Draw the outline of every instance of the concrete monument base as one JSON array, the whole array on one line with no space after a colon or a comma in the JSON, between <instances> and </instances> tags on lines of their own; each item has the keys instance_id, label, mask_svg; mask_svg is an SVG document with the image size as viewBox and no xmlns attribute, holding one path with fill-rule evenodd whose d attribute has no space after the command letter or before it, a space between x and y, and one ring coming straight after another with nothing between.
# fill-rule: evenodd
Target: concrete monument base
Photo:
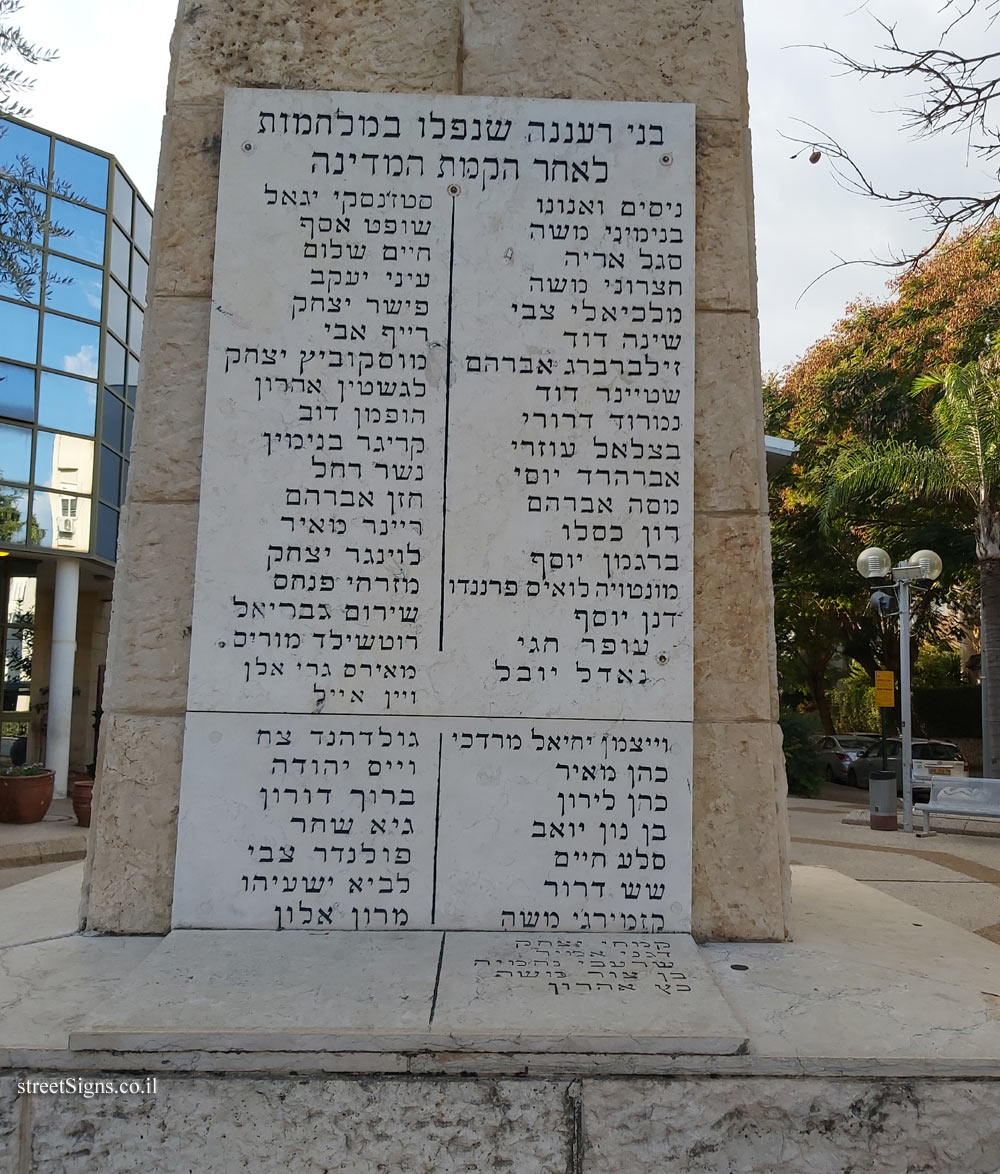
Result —
<instances>
[{"instance_id":1,"label":"concrete monument base","mask_svg":"<svg viewBox=\"0 0 1000 1174\"><path fill-rule=\"evenodd\" d=\"M25 1171L225 1170L471 1171L758 1171L927 1170L983 1172L1000 1169L1000 963L995 945L828 869L796 867L793 879L799 930L795 943L717 944L692 948L718 987L700 990L728 1003L713 1026L717 1039L741 1022L747 1042L741 1054L697 1055L624 1047L625 1019L581 1017L560 1043L549 1033L545 1052L533 1051L530 1005L521 1019L522 1038L445 1040L474 1024L499 1023L490 1008L452 1001L439 1036L396 1040L336 1041L333 1032L302 1041L281 1024L328 1025L338 974L317 964L320 935L226 933L226 941L267 939L301 960L279 1000L271 956L239 975L232 968L242 946L229 945L227 957L201 949L200 970L184 969L196 932L166 939L94 937L72 933L75 868L20 886L49 908L33 936L15 909L0 916L0 1168ZM422 976L415 958L391 975L368 976L363 991L416 989ZM665 1013L647 1037L666 1041L675 1021ZM99 1081L135 1083L136 1092L95 1091ZM349 981L337 995L344 1011L355 997ZM227 998L210 992L219 978L231 983ZM450 1002L442 981L435 1021ZM401 1001L377 1016L407 1015ZM410 951L420 952L423 935L409 934ZM171 1023L184 1025L175 1039L161 1034ZM425 1001L410 1016L427 1024ZM354 1024L376 1026L371 1010ZM172 1000L186 991L183 1015ZM260 1028L280 1028L264 1041Z\"/></svg>"},{"instance_id":2,"label":"concrete monument base","mask_svg":"<svg viewBox=\"0 0 1000 1174\"><path fill-rule=\"evenodd\" d=\"M121 986L110 1003L98 1009L70 1039L71 1048L146 1051L425 1051L722 1054L742 1051L748 1041L691 937L679 934L656 937L460 932L309 932L279 935L268 931L173 931Z\"/></svg>"}]
</instances>

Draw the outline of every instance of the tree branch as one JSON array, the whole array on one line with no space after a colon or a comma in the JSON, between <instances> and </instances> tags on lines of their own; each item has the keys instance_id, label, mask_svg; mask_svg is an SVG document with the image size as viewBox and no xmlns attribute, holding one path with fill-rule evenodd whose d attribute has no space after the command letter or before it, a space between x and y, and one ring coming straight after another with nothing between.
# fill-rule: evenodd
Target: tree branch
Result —
<instances>
[{"instance_id":1,"label":"tree branch","mask_svg":"<svg viewBox=\"0 0 1000 1174\"><path fill-rule=\"evenodd\" d=\"M813 137L803 138L784 136L789 141L804 147L809 145L828 157L837 183L845 190L886 204L907 208L930 223L934 235L928 244L917 252L882 259L843 261L824 272L829 272L848 264L865 263L888 268L912 267L933 251L951 231L961 228L982 226L1000 211L1000 175L998 175L998 189L992 193L980 196L965 194L945 194L919 188L894 192L883 189L872 180L839 142L820 128L805 122L801 124L816 132Z\"/></svg>"},{"instance_id":2,"label":"tree branch","mask_svg":"<svg viewBox=\"0 0 1000 1174\"><path fill-rule=\"evenodd\" d=\"M848 148L819 128L803 122L815 135L809 138L786 137L829 158L835 179L844 189L888 205L906 208L916 217L930 222L933 239L919 251L867 262L889 268L911 267L927 256L955 229L981 226L1000 211L1000 51L987 49L996 37L979 38L984 50L965 54L946 44L956 27L978 11L983 18L975 32L989 32L1000 17L1000 0L944 0L940 11L947 16L936 46L914 48L900 41L896 25L875 18L886 39L876 47L870 62L826 44L808 46L826 53L849 74L886 80L901 78L918 82L917 104L898 107L903 127L924 138L961 131L968 135L968 151L989 165L991 193L978 194L937 191L921 186L893 191L879 184L856 161Z\"/></svg>"}]
</instances>

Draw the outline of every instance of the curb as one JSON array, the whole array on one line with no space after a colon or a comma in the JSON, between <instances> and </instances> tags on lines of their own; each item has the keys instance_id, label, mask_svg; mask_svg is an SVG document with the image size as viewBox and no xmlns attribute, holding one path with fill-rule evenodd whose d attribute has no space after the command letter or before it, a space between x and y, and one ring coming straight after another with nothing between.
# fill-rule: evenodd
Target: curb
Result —
<instances>
[{"instance_id":1,"label":"curb","mask_svg":"<svg viewBox=\"0 0 1000 1174\"><path fill-rule=\"evenodd\" d=\"M0 845L0 869L20 867L29 867L41 864L68 862L85 859L87 851L87 838L85 833L79 836L63 836L56 840L35 841Z\"/></svg>"},{"instance_id":2,"label":"curb","mask_svg":"<svg viewBox=\"0 0 1000 1174\"><path fill-rule=\"evenodd\" d=\"M1000 821L976 819L968 819L962 816L932 815L930 822L931 831L952 834L962 834L973 837L992 838L1000 838ZM854 811L842 819L842 823L854 826L869 826L869 810ZM914 829L922 828L922 813L914 813ZM902 815L900 811L900 831L902 828Z\"/></svg>"}]
</instances>

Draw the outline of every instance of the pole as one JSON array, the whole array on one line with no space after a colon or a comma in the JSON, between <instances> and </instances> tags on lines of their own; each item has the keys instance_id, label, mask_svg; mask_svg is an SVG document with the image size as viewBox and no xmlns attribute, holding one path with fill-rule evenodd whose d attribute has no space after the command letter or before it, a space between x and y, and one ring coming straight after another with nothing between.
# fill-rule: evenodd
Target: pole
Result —
<instances>
[{"instance_id":1,"label":"pole","mask_svg":"<svg viewBox=\"0 0 1000 1174\"><path fill-rule=\"evenodd\" d=\"M994 754L998 748L993 746L991 723L992 701L990 686L990 673L988 669L989 654L987 626L982 622L982 605L981 603L980 618L980 664L981 714L983 749L983 760L982 775L987 778L995 777Z\"/></svg>"},{"instance_id":2,"label":"pole","mask_svg":"<svg viewBox=\"0 0 1000 1174\"><path fill-rule=\"evenodd\" d=\"M900 694L902 753L903 824L904 832L913 832L912 817L912 750L910 672L910 627L909 584L906 579L899 579L898 584L900 650Z\"/></svg>"},{"instance_id":3,"label":"pole","mask_svg":"<svg viewBox=\"0 0 1000 1174\"><path fill-rule=\"evenodd\" d=\"M885 707L880 707L881 729L881 747L882 769L883 772L887 771L887 752L886 739L887 717L887 711Z\"/></svg>"}]
</instances>

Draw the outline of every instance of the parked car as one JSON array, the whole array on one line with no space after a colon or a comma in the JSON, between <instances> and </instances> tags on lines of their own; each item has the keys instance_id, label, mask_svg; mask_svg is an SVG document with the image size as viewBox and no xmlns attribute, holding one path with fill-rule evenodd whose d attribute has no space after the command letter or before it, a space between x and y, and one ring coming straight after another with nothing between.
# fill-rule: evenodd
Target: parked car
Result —
<instances>
[{"instance_id":1,"label":"parked car","mask_svg":"<svg viewBox=\"0 0 1000 1174\"><path fill-rule=\"evenodd\" d=\"M847 774L850 764L870 746L875 736L863 734L849 733L820 737L817 744L817 754L824 766L827 782L843 782L847 780Z\"/></svg>"},{"instance_id":2,"label":"parked car","mask_svg":"<svg viewBox=\"0 0 1000 1174\"><path fill-rule=\"evenodd\" d=\"M968 777L968 763L954 743L936 740L913 740L912 745L913 769L913 797L915 802L927 802L929 798L931 780L944 776ZM877 742L850 764L847 771L848 785L867 788L871 773L882 769L881 744ZM897 795L902 795L902 744L900 739L894 737L886 742L887 769L897 774Z\"/></svg>"}]
</instances>

